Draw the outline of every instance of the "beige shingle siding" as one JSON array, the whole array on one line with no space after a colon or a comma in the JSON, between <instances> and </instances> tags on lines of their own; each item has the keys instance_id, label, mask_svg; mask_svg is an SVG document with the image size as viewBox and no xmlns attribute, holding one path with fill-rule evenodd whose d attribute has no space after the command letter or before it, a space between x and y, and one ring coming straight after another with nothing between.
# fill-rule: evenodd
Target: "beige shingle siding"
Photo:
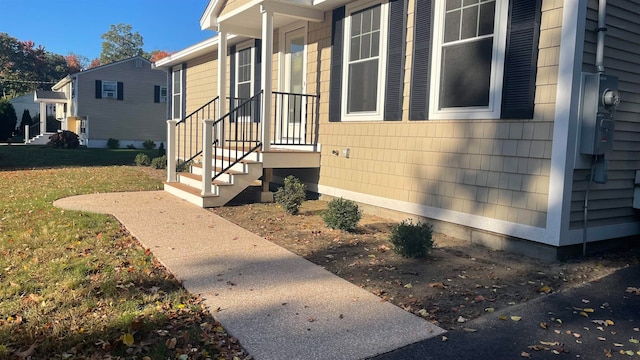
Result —
<instances>
[{"instance_id":1,"label":"beige shingle siding","mask_svg":"<svg viewBox=\"0 0 640 360\"><path fill-rule=\"evenodd\" d=\"M220 14L220 16L221 16L225 15L238 8L250 2L252 0L227 0L225 5Z\"/></svg>"},{"instance_id":2,"label":"beige shingle siding","mask_svg":"<svg viewBox=\"0 0 640 360\"><path fill-rule=\"evenodd\" d=\"M308 90L320 87L320 142L322 146L320 185L450 210L539 227L545 227L549 181L549 175L559 52L561 8L562 2L544 0L534 117L530 120L407 121L408 115L413 43L413 15L416 0L409 0L403 115L403 122L329 122L328 115L332 12L325 13L325 22L309 25L309 59ZM350 147L351 158L332 155L333 150L341 151ZM319 75L313 72L319 68Z\"/></svg>"},{"instance_id":3,"label":"beige shingle siding","mask_svg":"<svg viewBox=\"0 0 640 360\"><path fill-rule=\"evenodd\" d=\"M622 102L618 106L615 118L615 135L612 154L606 156L609 161L609 181L605 184L593 184L589 198L589 226L612 225L638 221L637 213L632 209L632 205L635 171L640 169L640 118L638 114L640 107L640 37L640 27L637 22L640 17L640 6L636 1L624 0L609 0L607 4L607 30L605 38L604 64L607 74L618 76ZM598 1L589 0L588 6L583 64L583 72L595 72L596 34ZM589 170L575 170L571 207L570 228L575 229L583 228L583 205L589 174Z\"/></svg>"},{"instance_id":4,"label":"beige shingle siding","mask_svg":"<svg viewBox=\"0 0 640 360\"><path fill-rule=\"evenodd\" d=\"M143 141L149 139L156 141L166 141L166 103L154 103L154 85L166 86L166 73L158 70L153 70L148 62L142 61L142 68L137 68L135 59L117 64L78 75L78 116L89 116L89 137L93 140L106 140L110 138L121 140L139 140ZM124 99L122 101L95 97L95 80L102 80L123 82Z\"/></svg>"}]
</instances>

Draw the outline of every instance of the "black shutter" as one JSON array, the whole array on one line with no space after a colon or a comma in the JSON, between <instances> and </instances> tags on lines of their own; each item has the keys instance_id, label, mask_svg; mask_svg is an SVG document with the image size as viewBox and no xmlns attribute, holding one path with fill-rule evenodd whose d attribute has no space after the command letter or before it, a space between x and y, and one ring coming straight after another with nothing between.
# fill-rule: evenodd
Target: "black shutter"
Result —
<instances>
[{"instance_id":1,"label":"black shutter","mask_svg":"<svg viewBox=\"0 0 640 360\"><path fill-rule=\"evenodd\" d=\"M509 21L507 31L507 38L503 87L502 107L501 118L512 119L528 119L533 118L535 89L535 83L537 68L538 46L541 11L541 0L511 0L509 11Z\"/></svg>"},{"instance_id":2,"label":"black shutter","mask_svg":"<svg viewBox=\"0 0 640 360\"><path fill-rule=\"evenodd\" d=\"M186 115L186 107L187 103L186 98L186 80L187 82L186 73L187 65L186 63L182 63L181 68L181 94L180 99L182 106L182 110L181 117L187 116Z\"/></svg>"},{"instance_id":3,"label":"black shutter","mask_svg":"<svg viewBox=\"0 0 640 360\"><path fill-rule=\"evenodd\" d=\"M254 88L253 95L255 95L262 89L261 82L261 55L262 57L261 48L261 39L255 39L255 62L254 77L255 75L254 84ZM260 108L261 104L259 98L254 104L253 108L254 114L254 122L259 122L261 114Z\"/></svg>"},{"instance_id":4,"label":"black shutter","mask_svg":"<svg viewBox=\"0 0 640 360\"><path fill-rule=\"evenodd\" d=\"M95 80L95 98L99 99L102 98L102 81L100 80Z\"/></svg>"},{"instance_id":5,"label":"black shutter","mask_svg":"<svg viewBox=\"0 0 640 360\"><path fill-rule=\"evenodd\" d=\"M411 80L409 115L409 120L427 120L429 112L429 104L428 100L430 89L430 56L432 37L433 5L433 0L418 0L415 5L413 62Z\"/></svg>"},{"instance_id":6,"label":"black shutter","mask_svg":"<svg viewBox=\"0 0 640 360\"><path fill-rule=\"evenodd\" d=\"M388 45L386 83L385 100L384 121L394 120L397 121L402 119L403 91L406 44L406 32L407 10L406 0L391 0L389 10Z\"/></svg>"},{"instance_id":7,"label":"black shutter","mask_svg":"<svg viewBox=\"0 0 640 360\"><path fill-rule=\"evenodd\" d=\"M159 103L160 101L160 86L156 85L155 87L154 85L154 103Z\"/></svg>"},{"instance_id":8,"label":"black shutter","mask_svg":"<svg viewBox=\"0 0 640 360\"><path fill-rule=\"evenodd\" d=\"M331 44L332 48L331 59L331 63L329 105L329 122L337 122L341 120L342 88L342 79L343 47L344 27L345 7L343 6L334 10L332 16L332 35Z\"/></svg>"},{"instance_id":9,"label":"black shutter","mask_svg":"<svg viewBox=\"0 0 640 360\"><path fill-rule=\"evenodd\" d=\"M123 83L121 82L117 82L117 100L123 100Z\"/></svg>"}]
</instances>

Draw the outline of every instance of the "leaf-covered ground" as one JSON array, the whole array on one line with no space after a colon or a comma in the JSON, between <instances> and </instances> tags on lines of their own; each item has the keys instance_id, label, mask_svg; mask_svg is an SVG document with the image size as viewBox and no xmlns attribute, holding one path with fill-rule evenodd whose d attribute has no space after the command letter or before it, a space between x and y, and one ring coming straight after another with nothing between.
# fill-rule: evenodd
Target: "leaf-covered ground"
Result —
<instances>
[{"instance_id":1,"label":"leaf-covered ground","mask_svg":"<svg viewBox=\"0 0 640 360\"><path fill-rule=\"evenodd\" d=\"M328 204L322 200L305 201L299 215L288 215L278 204L252 204L241 198L235 205L214 209L215 213L287 249L368 290L382 299L391 302L448 330L468 330L466 323L485 314L547 294L571 287L605 275L630 263L638 263L640 259L638 251L617 252L564 262L546 263L525 256L493 250L440 234L434 234L435 247L426 259L405 259L394 253L389 239L392 220L365 214L356 233L347 233L327 228L320 216Z\"/></svg>"},{"instance_id":2,"label":"leaf-covered ground","mask_svg":"<svg viewBox=\"0 0 640 360\"><path fill-rule=\"evenodd\" d=\"M151 190L161 189L159 178L150 177L149 170L128 166L82 167L9 171L0 171L0 304L0 359L245 359L249 358L236 340L230 337L204 306L200 298L185 291L176 279L111 216L60 210L51 206L54 200L71 195L96 192Z\"/></svg>"}]
</instances>

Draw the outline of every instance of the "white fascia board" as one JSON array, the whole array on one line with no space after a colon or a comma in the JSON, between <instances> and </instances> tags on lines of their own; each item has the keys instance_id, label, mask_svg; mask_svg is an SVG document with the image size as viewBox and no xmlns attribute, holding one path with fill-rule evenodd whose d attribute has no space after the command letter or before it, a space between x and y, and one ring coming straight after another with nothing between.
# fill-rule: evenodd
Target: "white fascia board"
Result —
<instances>
[{"instance_id":1,"label":"white fascia board","mask_svg":"<svg viewBox=\"0 0 640 360\"><path fill-rule=\"evenodd\" d=\"M217 35L186 48L175 53L167 57L161 59L154 63L154 68L163 69L169 69L174 66L188 60L190 60L203 55L217 50L219 40ZM237 37L236 35L227 35L227 41L231 41Z\"/></svg>"},{"instance_id":2,"label":"white fascia board","mask_svg":"<svg viewBox=\"0 0 640 360\"><path fill-rule=\"evenodd\" d=\"M52 90L57 90L61 88L72 80L71 75L67 75L62 79L51 87Z\"/></svg>"},{"instance_id":3,"label":"white fascia board","mask_svg":"<svg viewBox=\"0 0 640 360\"><path fill-rule=\"evenodd\" d=\"M201 17L200 22L201 30L216 30L217 24L217 17L219 14L221 9L224 2L223 0L210 0Z\"/></svg>"},{"instance_id":4,"label":"white fascia board","mask_svg":"<svg viewBox=\"0 0 640 360\"><path fill-rule=\"evenodd\" d=\"M577 111L579 99L584 41L584 33L587 5L586 0L564 2L558 74L557 90L552 145L547 212L547 234L544 242L558 246L562 246L569 236L569 221L572 189L573 183L573 161L575 148L577 119Z\"/></svg>"},{"instance_id":5,"label":"white fascia board","mask_svg":"<svg viewBox=\"0 0 640 360\"><path fill-rule=\"evenodd\" d=\"M296 19L314 22L322 22L324 19L324 11L318 9L314 9L297 5L299 3L291 2L266 2L262 5L264 10L271 12L275 14L282 14Z\"/></svg>"},{"instance_id":6,"label":"white fascia board","mask_svg":"<svg viewBox=\"0 0 640 360\"><path fill-rule=\"evenodd\" d=\"M546 230L543 228L521 224L460 212L438 208L420 204L403 201L377 196L321 185L317 185L317 191L312 184L307 184L309 190L335 197L341 197L369 205L438 220L506 235L550 245L557 245L552 242L547 241L545 236Z\"/></svg>"}]
</instances>

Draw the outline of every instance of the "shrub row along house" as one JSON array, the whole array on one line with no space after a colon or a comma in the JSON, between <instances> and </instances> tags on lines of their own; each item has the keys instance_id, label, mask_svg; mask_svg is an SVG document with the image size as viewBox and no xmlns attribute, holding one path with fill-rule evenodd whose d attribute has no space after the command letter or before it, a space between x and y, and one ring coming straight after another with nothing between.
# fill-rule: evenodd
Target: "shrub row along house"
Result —
<instances>
[{"instance_id":1,"label":"shrub row along house","mask_svg":"<svg viewBox=\"0 0 640 360\"><path fill-rule=\"evenodd\" d=\"M58 129L73 131L80 136L82 144L91 147L106 147L109 139L118 139L121 146L132 145L139 148L146 139L160 142L166 139L166 127L161 119L165 118L167 97L166 74L153 68L150 62L142 57L138 56L69 75L52 87L52 91L36 91L34 95L35 102L40 104L40 122L24 133L28 143L42 144L47 142L50 135ZM49 112L59 123L55 129L47 128L47 116ZM28 139L30 134L41 134L36 138Z\"/></svg>"},{"instance_id":2,"label":"shrub row along house","mask_svg":"<svg viewBox=\"0 0 640 360\"><path fill-rule=\"evenodd\" d=\"M355 200L372 211L396 218L429 218L435 230L495 247L555 258L582 249L584 244L614 239L637 243L640 232L639 202L640 162L640 5L630 0L590 1L518 0L359 0L210 0L200 20L202 30L216 30L218 35L158 61L155 66L169 72L168 150L170 163L166 190L202 206L221 206L255 179L263 179L263 198L269 198L268 185L294 173L318 194ZM175 167L192 163L191 172L175 173Z\"/></svg>"}]
</instances>

